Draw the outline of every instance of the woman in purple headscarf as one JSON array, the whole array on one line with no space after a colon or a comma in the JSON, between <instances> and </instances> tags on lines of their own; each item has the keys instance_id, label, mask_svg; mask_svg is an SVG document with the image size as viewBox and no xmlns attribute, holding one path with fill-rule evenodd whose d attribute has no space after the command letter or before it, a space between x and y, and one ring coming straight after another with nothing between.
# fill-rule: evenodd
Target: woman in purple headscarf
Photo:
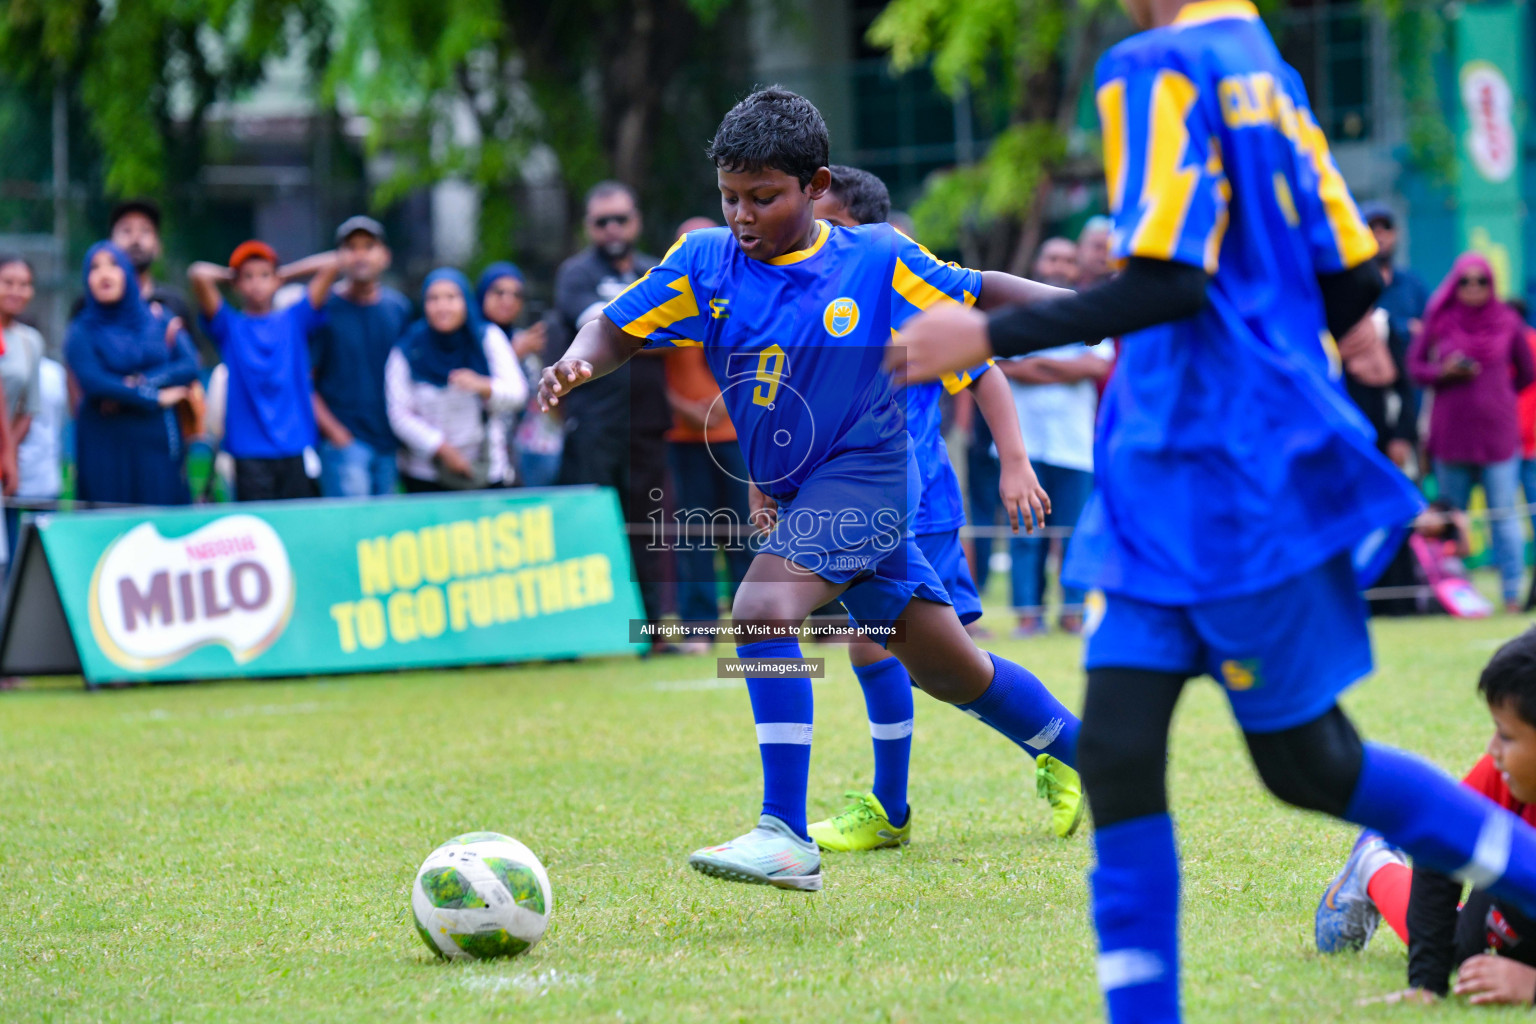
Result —
<instances>
[{"instance_id":1,"label":"woman in purple headscarf","mask_svg":"<svg viewBox=\"0 0 1536 1024\"><path fill-rule=\"evenodd\" d=\"M1536 363L1524 337L1525 323L1517 312L1497 297L1492 267L1481 254L1463 253L1431 297L1425 313L1423 330L1408 351L1408 370L1416 382L1434 392L1427 450L1433 461L1441 496L1465 510L1473 484L1481 480L1493 519L1491 525L1506 607L1519 612L1518 594L1523 575L1523 536L1520 519L1512 514L1518 482L1520 458L1517 393L1536 379Z\"/></svg>"},{"instance_id":2,"label":"woman in purple headscarf","mask_svg":"<svg viewBox=\"0 0 1536 1024\"><path fill-rule=\"evenodd\" d=\"M157 505L185 505L191 500L185 469L185 442L173 407L187 395L187 386L198 377L198 363L189 337L177 322L169 322L143 302L136 273L127 256L114 245L102 241L89 249L84 264L85 304L79 315L70 323L64 349L65 360L83 396L76 424L77 495L81 501Z\"/></svg>"}]
</instances>

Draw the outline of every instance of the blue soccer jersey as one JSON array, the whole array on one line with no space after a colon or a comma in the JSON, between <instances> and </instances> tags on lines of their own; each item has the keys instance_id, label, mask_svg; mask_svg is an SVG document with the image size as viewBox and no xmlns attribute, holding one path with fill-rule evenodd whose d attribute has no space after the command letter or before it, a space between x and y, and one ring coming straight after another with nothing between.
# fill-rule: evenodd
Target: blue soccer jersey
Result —
<instances>
[{"instance_id":1,"label":"blue soccer jersey","mask_svg":"<svg viewBox=\"0 0 1536 1024\"><path fill-rule=\"evenodd\" d=\"M940 301L973 302L981 287L980 273L943 262L886 223L847 228L817 222L817 238L808 249L763 262L747 258L725 227L691 232L676 244L663 261L606 307L606 316L622 330L655 346L701 344L722 392L754 483L779 500L792 498L812 472L844 452L898 451L909 446L907 413L882 364L886 343L910 317ZM937 394L917 406L921 415L937 420Z\"/></svg>"},{"instance_id":2,"label":"blue soccer jersey","mask_svg":"<svg viewBox=\"0 0 1536 1024\"><path fill-rule=\"evenodd\" d=\"M1196 316L1142 330L1123 339L1119 365L1105 393L1095 453L1096 491L1078 525L1065 574L1071 583L1158 604L1190 604L1258 592L1319 565L1384 526L1412 517L1420 502L1410 483L1376 452L1368 426L1342 391L1337 351L1328 333L1317 275L1355 267L1375 255L1374 238L1362 221L1311 112L1299 77L1282 59L1252 4L1242 0L1207 0L1185 6L1174 25L1138 34L1112 49L1099 63L1097 89L1116 256L1152 258L1203 267L1211 275L1206 306Z\"/></svg>"},{"instance_id":3,"label":"blue soccer jersey","mask_svg":"<svg viewBox=\"0 0 1536 1024\"><path fill-rule=\"evenodd\" d=\"M941 381L909 386L904 393L907 424L921 480L921 499L911 527L918 536L957 530L965 524L965 512L958 479L951 464L942 431L941 397L944 392L955 394L969 386L987 369L985 365L959 375L946 374Z\"/></svg>"}]
</instances>

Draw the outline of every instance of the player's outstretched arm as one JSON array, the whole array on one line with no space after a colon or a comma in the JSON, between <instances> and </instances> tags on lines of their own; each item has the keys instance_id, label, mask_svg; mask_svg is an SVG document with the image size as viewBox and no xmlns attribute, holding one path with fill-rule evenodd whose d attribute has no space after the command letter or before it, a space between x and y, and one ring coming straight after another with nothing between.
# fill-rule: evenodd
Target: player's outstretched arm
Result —
<instances>
[{"instance_id":1,"label":"player's outstretched arm","mask_svg":"<svg viewBox=\"0 0 1536 1024\"><path fill-rule=\"evenodd\" d=\"M908 323L894 341L886 365L901 379L912 382L934 380L943 374L973 366L991 356L1008 357L1019 356L1075 342L1093 343L1197 314L1206 302L1207 273L1200 267L1157 259L1132 258L1124 271L1106 283L1082 293L1068 293L1023 305L1007 305L988 315L951 304L934 307ZM990 283L984 278L983 297Z\"/></svg>"},{"instance_id":2,"label":"player's outstretched arm","mask_svg":"<svg viewBox=\"0 0 1536 1024\"><path fill-rule=\"evenodd\" d=\"M1042 527L1051 507L1049 495L1041 485L1029 461L1010 387L999 366L992 365L970 385L978 410L988 425L996 445L1000 464L999 493L1013 532L1018 533L1022 521L1025 533L1033 533L1037 524Z\"/></svg>"},{"instance_id":3,"label":"player's outstretched arm","mask_svg":"<svg viewBox=\"0 0 1536 1024\"><path fill-rule=\"evenodd\" d=\"M559 399L571 390L592 379L606 375L625 363L645 345L644 340L625 333L604 314L591 319L580 329L563 356L557 362L543 369L539 385L538 402L541 410L546 411L559 404Z\"/></svg>"}]
</instances>

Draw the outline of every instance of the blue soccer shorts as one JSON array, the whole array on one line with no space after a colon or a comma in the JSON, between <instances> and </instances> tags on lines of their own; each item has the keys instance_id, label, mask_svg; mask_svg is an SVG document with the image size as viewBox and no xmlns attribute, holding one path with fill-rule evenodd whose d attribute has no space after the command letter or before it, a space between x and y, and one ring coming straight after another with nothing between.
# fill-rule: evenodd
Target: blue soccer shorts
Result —
<instances>
[{"instance_id":1,"label":"blue soccer shorts","mask_svg":"<svg viewBox=\"0 0 1536 1024\"><path fill-rule=\"evenodd\" d=\"M1085 668L1130 668L1195 676L1207 674L1223 687L1238 722L1245 731L1259 733L1279 731L1310 722L1329 710L1342 692L1373 668L1365 605L1348 551L1271 588L1251 595L1185 606L1155 605L1118 594L1105 594L1102 616L1089 615Z\"/></svg>"},{"instance_id":2,"label":"blue soccer shorts","mask_svg":"<svg viewBox=\"0 0 1536 1024\"><path fill-rule=\"evenodd\" d=\"M918 476L911 452L906 447L888 452L862 451L839 454L812 472L792 498L780 501L778 522L758 550L781 556L803 570L831 582L851 584L839 598L853 620L861 624L890 623L915 596L946 605L952 603L944 583L907 527L919 501Z\"/></svg>"}]
</instances>

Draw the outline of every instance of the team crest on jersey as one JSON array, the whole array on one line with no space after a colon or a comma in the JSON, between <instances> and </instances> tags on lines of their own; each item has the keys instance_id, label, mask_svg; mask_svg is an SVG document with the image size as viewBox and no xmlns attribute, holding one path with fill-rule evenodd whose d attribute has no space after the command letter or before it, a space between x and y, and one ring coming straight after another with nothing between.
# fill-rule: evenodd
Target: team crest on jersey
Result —
<instances>
[{"instance_id":1,"label":"team crest on jersey","mask_svg":"<svg viewBox=\"0 0 1536 1024\"><path fill-rule=\"evenodd\" d=\"M852 298L840 297L829 302L824 312L824 325L828 333L839 338L847 335L855 329L859 320L859 309L857 304Z\"/></svg>"}]
</instances>

